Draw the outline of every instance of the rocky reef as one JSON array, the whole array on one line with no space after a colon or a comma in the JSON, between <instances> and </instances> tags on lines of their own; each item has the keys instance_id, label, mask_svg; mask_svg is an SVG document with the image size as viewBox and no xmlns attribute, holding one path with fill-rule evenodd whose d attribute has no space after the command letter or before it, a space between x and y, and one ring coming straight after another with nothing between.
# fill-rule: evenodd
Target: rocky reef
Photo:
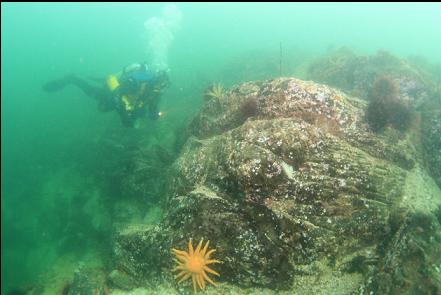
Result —
<instances>
[{"instance_id":1,"label":"rocky reef","mask_svg":"<svg viewBox=\"0 0 441 295\"><path fill-rule=\"evenodd\" d=\"M439 66L432 65L421 57L410 57L406 59L399 58L385 51L380 51L374 55L359 55L347 48L340 48L314 61L309 65L307 77L313 80L341 89L347 93L370 102L370 109L367 113L367 121L375 121L371 125L375 131L389 123L399 129L406 129L415 119L421 128L421 136L419 140L423 145L424 157L429 169L438 184L441 188L440 173L441 169L439 141L441 134L439 130L439 115L441 111L441 79ZM389 92L396 98L387 102L377 95L380 89L376 85L379 79L387 80L396 88ZM411 114L416 109L421 115Z\"/></svg>"},{"instance_id":2,"label":"rocky reef","mask_svg":"<svg viewBox=\"0 0 441 295\"><path fill-rule=\"evenodd\" d=\"M426 157L427 164L432 176L435 180L440 188L441 186L441 89L437 97L438 99L424 105L422 113L422 137L424 149Z\"/></svg>"},{"instance_id":3,"label":"rocky reef","mask_svg":"<svg viewBox=\"0 0 441 295\"><path fill-rule=\"evenodd\" d=\"M441 192L426 170L424 154L412 135L417 133L418 127L405 132L388 128L380 133L373 133L365 121L367 102L325 85L293 78L279 78L271 80L244 83L209 98L188 128L189 137L169 172L164 220L156 225L132 225L117 231L115 235L109 287L116 289L150 288L168 285L169 294L191 294L191 285L177 285L171 274L173 264L171 248L184 249L189 239L197 241L203 238L211 241L210 245L217 249L216 258L224 262L214 267L220 274L220 287L212 290L233 290L237 294L249 292L245 288L267 288L279 294L291 294L294 288L297 294L345 294L356 293L408 294L441 292L440 218ZM341 88L348 90L352 85L342 83ZM362 92L365 87L354 88Z\"/></svg>"},{"instance_id":4,"label":"rocky reef","mask_svg":"<svg viewBox=\"0 0 441 295\"><path fill-rule=\"evenodd\" d=\"M416 107L418 107L436 94L438 86L434 75L423 67L414 64L408 60L399 58L386 51L380 51L373 55L360 55L347 48L342 48L331 52L325 56L311 63L308 70L308 78L318 82L327 84L340 89L351 95L364 99L368 99L375 80L381 76L387 76L394 80L398 87L400 96Z\"/></svg>"}]
</instances>

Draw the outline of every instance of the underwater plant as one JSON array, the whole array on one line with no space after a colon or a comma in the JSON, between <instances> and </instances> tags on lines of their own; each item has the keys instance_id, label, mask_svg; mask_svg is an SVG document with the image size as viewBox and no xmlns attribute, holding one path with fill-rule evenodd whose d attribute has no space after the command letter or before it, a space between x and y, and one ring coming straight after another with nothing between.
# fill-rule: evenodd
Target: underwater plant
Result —
<instances>
[{"instance_id":1,"label":"underwater plant","mask_svg":"<svg viewBox=\"0 0 441 295\"><path fill-rule=\"evenodd\" d=\"M181 270L176 276L176 279L180 278L178 282L179 283L188 279L191 277L195 293L198 286L201 290L205 288L205 280L216 286L212 279L208 278L207 272L211 273L215 275L220 276L220 274L207 266L210 264L217 263L221 263L221 261L213 259L210 259L210 255L216 251L215 249L212 249L207 252L209 243L209 240L202 249L203 240L202 238L195 250L190 239L188 246L189 251L187 252L181 250L171 249L176 258L175 260L178 265L172 270L175 271Z\"/></svg>"},{"instance_id":2,"label":"underwater plant","mask_svg":"<svg viewBox=\"0 0 441 295\"><path fill-rule=\"evenodd\" d=\"M204 94L204 99L208 101L209 100L214 99L212 98L221 99L225 94L225 90L222 85L223 84L218 83L216 84L214 84L208 88L206 92Z\"/></svg>"},{"instance_id":3,"label":"underwater plant","mask_svg":"<svg viewBox=\"0 0 441 295\"><path fill-rule=\"evenodd\" d=\"M405 101L400 98L399 87L397 83L391 78L387 76L379 76L374 82L369 97L370 101L366 113L366 119L370 127L376 132L380 131L389 125L398 130L405 131L410 125L412 116L410 107Z\"/></svg>"}]
</instances>

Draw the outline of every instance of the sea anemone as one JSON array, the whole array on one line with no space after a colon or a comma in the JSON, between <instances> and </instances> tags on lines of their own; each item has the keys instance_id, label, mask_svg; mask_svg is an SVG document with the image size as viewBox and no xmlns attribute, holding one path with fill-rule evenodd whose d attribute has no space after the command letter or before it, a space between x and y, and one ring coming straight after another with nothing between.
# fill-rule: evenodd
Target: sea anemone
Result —
<instances>
[{"instance_id":1,"label":"sea anemone","mask_svg":"<svg viewBox=\"0 0 441 295\"><path fill-rule=\"evenodd\" d=\"M245 122L248 118L257 115L258 107L258 103L257 99L252 97L253 98L249 98L242 102L239 108L238 117L240 118L238 118L241 123Z\"/></svg>"},{"instance_id":2,"label":"sea anemone","mask_svg":"<svg viewBox=\"0 0 441 295\"><path fill-rule=\"evenodd\" d=\"M407 129L410 125L411 119L411 110L407 103L400 98L398 85L391 77L385 76L379 76L374 82L369 97L370 101L366 113L366 118L369 125L375 132L381 131L383 129L388 125L390 125L396 129L403 131Z\"/></svg>"},{"instance_id":3,"label":"sea anemone","mask_svg":"<svg viewBox=\"0 0 441 295\"><path fill-rule=\"evenodd\" d=\"M373 84L370 95L371 100L394 100L398 99L399 95L399 87L397 82L390 77L388 76L379 76L381 77L377 77Z\"/></svg>"}]
</instances>

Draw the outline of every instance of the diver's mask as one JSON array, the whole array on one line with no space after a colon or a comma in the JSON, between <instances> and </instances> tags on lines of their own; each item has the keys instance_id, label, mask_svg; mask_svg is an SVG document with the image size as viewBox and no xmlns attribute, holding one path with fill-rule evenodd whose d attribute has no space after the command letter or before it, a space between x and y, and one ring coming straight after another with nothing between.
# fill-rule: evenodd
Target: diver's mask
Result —
<instances>
[{"instance_id":1,"label":"diver's mask","mask_svg":"<svg viewBox=\"0 0 441 295\"><path fill-rule=\"evenodd\" d=\"M134 63L125 67L124 66L121 77L121 82L122 80L120 91L125 94L132 94L136 93L139 89L142 78L147 72L147 65L142 63Z\"/></svg>"},{"instance_id":2,"label":"diver's mask","mask_svg":"<svg viewBox=\"0 0 441 295\"><path fill-rule=\"evenodd\" d=\"M129 65L123 68L123 74L137 71L147 71L148 69L148 68L147 64L143 63L134 63Z\"/></svg>"}]
</instances>

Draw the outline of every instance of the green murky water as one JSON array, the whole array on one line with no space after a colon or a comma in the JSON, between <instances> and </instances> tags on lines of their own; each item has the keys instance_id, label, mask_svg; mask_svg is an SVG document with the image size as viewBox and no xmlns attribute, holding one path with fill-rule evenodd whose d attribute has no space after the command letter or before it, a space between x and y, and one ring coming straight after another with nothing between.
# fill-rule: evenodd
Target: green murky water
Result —
<instances>
[{"instance_id":1,"label":"green murky water","mask_svg":"<svg viewBox=\"0 0 441 295\"><path fill-rule=\"evenodd\" d=\"M7 294L12 290L32 290L33 294L54 294L61 291L80 261L90 266L105 268L110 260L112 231L123 223L154 224L162 217L163 194L168 175L166 169L179 154L183 129L203 105L203 91L214 82L229 87L242 82L288 76L307 79L307 65L311 61L341 47L348 47L361 56L374 54L379 50L385 50L400 58L415 56L429 64L431 73L436 77L441 77L441 5L436 3L394 4L264 4L229 3L203 4L182 3L175 5L139 3L135 4L1 3L1 10L1 234L1 294ZM73 73L91 83L118 72L126 65L143 61L168 71L171 84L162 94L158 109L165 114L157 120L142 118L136 128L124 128L116 111L101 112L94 101L77 88L69 86L59 92L48 94L41 89L47 81ZM41 285L51 280L55 290L45 291ZM141 156L134 169L127 158ZM128 171L138 171L141 177L127 178Z\"/></svg>"}]
</instances>

